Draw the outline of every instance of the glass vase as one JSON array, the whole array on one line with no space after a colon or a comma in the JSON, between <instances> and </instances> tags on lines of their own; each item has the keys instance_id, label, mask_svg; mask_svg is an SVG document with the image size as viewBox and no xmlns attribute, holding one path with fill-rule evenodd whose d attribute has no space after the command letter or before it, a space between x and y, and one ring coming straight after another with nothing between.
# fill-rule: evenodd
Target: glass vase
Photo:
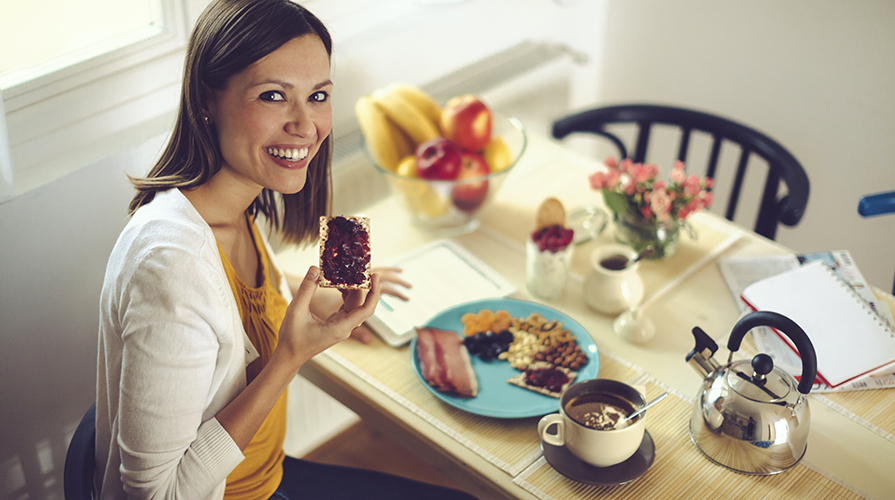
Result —
<instances>
[{"instance_id":1,"label":"glass vase","mask_svg":"<svg viewBox=\"0 0 895 500\"><path fill-rule=\"evenodd\" d=\"M638 253L650 247L654 247L654 252L647 259L656 260L673 256L677 249L681 231L681 223L675 220L663 222L654 222L629 212L613 213L615 238L618 242L628 245Z\"/></svg>"}]
</instances>

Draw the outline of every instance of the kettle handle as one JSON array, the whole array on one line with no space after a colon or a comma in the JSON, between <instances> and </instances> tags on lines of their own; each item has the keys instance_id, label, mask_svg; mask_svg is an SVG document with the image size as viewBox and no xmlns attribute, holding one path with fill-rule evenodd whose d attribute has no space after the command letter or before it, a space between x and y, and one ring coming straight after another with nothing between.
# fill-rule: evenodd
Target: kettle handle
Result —
<instances>
[{"instance_id":1,"label":"kettle handle","mask_svg":"<svg viewBox=\"0 0 895 500\"><path fill-rule=\"evenodd\" d=\"M728 349L732 352L738 350L744 337L751 329L761 326L768 326L789 337L795 345L802 362L802 374L798 386L799 393L808 394L816 379L817 369L816 353L813 345L804 330L788 317L772 311L755 311L744 316L737 322L732 331L728 343Z\"/></svg>"}]
</instances>

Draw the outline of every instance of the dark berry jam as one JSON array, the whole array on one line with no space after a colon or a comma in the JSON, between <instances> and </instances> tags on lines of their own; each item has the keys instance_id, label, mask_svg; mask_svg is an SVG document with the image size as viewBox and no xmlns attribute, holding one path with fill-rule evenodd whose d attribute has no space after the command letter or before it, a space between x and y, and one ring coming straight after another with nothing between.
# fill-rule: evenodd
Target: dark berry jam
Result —
<instances>
[{"instance_id":1,"label":"dark berry jam","mask_svg":"<svg viewBox=\"0 0 895 500\"><path fill-rule=\"evenodd\" d=\"M563 372L553 367L547 368L525 369L525 380L526 384L537 387L542 387L552 392L561 392L563 385L569 381L568 376Z\"/></svg>"},{"instance_id":2,"label":"dark berry jam","mask_svg":"<svg viewBox=\"0 0 895 500\"><path fill-rule=\"evenodd\" d=\"M324 277L332 283L338 285L354 286L363 284L367 277L366 273L370 258L370 247L369 236L365 228L359 223L353 219L337 216L327 222L328 231L321 261L321 265Z\"/></svg>"}]
</instances>

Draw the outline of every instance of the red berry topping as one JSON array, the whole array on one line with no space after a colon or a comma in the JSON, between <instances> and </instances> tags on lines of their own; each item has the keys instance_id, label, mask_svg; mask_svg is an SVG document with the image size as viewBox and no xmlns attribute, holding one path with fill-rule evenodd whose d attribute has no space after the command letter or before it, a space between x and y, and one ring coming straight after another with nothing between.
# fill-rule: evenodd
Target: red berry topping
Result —
<instances>
[{"instance_id":1,"label":"red berry topping","mask_svg":"<svg viewBox=\"0 0 895 500\"><path fill-rule=\"evenodd\" d=\"M525 382L532 386L539 387L543 387L552 392L561 392L563 385L569 381L569 377L563 372L553 367L547 368L525 369Z\"/></svg>"},{"instance_id":2,"label":"red berry topping","mask_svg":"<svg viewBox=\"0 0 895 500\"><path fill-rule=\"evenodd\" d=\"M365 228L355 220L338 216L327 221L328 233L321 258L322 272L327 279L334 284L341 285L360 285L365 282L367 267L370 260L370 247L369 236Z\"/></svg>"},{"instance_id":3,"label":"red berry topping","mask_svg":"<svg viewBox=\"0 0 895 500\"><path fill-rule=\"evenodd\" d=\"M551 252L555 253L567 247L572 241L574 233L573 229L564 227L559 225L553 225L542 228L533 232L531 236L533 241L537 244L540 251L550 250Z\"/></svg>"}]
</instances>

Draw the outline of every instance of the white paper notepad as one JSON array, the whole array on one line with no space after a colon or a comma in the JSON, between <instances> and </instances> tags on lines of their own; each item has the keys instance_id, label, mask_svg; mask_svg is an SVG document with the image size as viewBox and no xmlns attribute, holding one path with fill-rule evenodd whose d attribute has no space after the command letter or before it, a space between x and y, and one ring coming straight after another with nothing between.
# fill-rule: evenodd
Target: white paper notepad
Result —
<instances>
[{"instance_id":1,"label":"white paper notepad","mask_svg":"<svg viewBox=\"0 0 895 500\"><path fill-rule=\"evenodd\" d=\"M429 319L445 309L468 301L506 296L517 290L512 283L454 241L445 239L422 246L391 260L388 264L402 268L401 278L412 284L412 288L403 291L410 300L406 301L384 294L373 317L367 320L367 325L390 345L397 346L407 343L415 336L415 327L421 326Z\"/></svg>"},{"instance_id":2,"label":"white paper notepad","mask_svg":"<svg viewBox=\"0 0 895 500\"><path fill-rule=\"evenodd\" d=\"M742 298L752 309L778 312L792 319L806 332L816 351L818 367L818 378L830 387L837 387L895 366L895 333L870 308L863 299L824 262L816 261L754 283L743 290ZM792 349L796 349L786 336L780 335Z\"/></svg>"}]
</instances>

